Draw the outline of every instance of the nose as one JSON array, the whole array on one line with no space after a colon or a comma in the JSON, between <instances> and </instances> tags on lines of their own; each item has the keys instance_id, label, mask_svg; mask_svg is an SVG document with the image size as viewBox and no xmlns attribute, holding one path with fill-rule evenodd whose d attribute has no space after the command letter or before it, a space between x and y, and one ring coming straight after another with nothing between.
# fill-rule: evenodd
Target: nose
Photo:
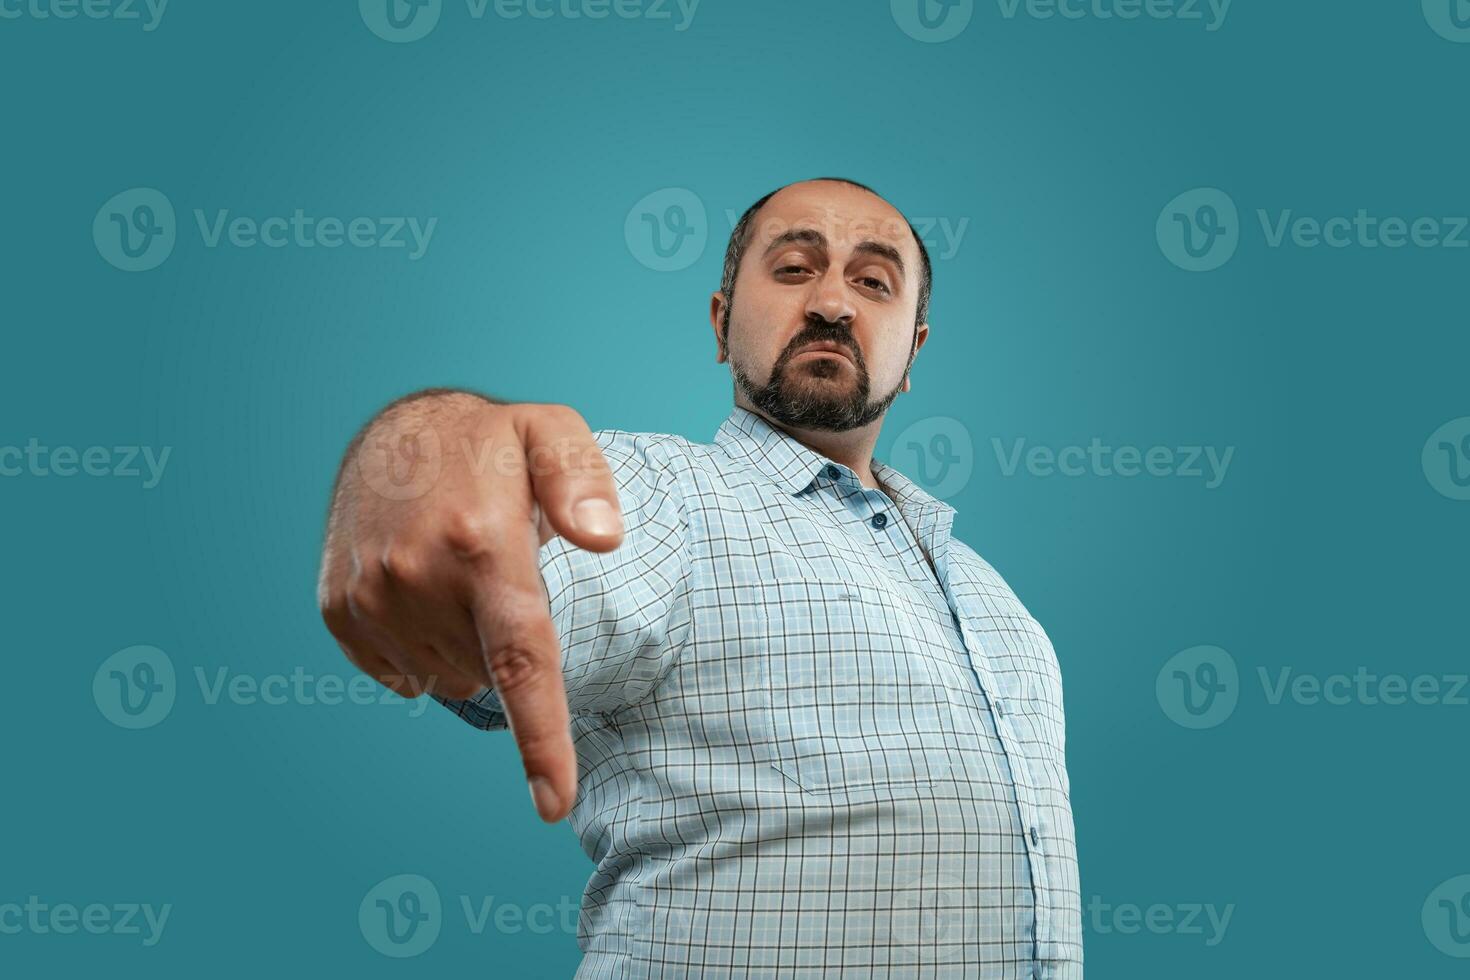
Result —
<instances>
[{"instance_id":1,"label":"nose","mask_svg":"<svg viewBox=\"0 0 1470 980\"><path fill-rule=\"evenodd\" d=\"M855 315L855 307L842 269L835 262L824 274L812 280L805 309L808 316L818 316L829 322L850 326Z\"/></svg>"}]
</instances>

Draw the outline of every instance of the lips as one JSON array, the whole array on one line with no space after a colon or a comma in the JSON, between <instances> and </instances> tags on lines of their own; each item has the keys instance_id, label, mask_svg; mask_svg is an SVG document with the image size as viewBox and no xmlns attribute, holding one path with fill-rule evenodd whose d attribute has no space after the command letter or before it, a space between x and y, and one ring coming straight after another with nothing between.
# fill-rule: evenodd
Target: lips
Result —
<instances>
[{"instance_id":1,"label":"lips","mask_svg":"<svg viewBox=\"0 0 1470 980\"><path fill-rule=\"evenodd\" d=\"M796 351L793 357L806 353L822 351L835 353L855 363L854 359L848 348L841 344L833 341L820 341L805 345Z\"/></svg>"}]
</instances>

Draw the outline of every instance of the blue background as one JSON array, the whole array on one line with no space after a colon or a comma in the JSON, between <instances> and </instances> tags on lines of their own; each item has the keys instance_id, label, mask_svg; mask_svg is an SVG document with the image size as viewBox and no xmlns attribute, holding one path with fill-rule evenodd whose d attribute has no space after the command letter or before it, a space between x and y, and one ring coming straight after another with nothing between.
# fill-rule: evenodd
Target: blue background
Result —
<instances>
[{"instance_id":1,"label":"blue background","mask_svg":"<svg viewBox=\"0 0 1470 980\"><path fill-rule=\"evenodd\" d=\"M125 974L246 976L329 968L368 978L429 969L566 978L580 960L573 933L467 929L458 896L525 907L578 899L591 867L568 828L536 820L510 737L477 733L434 705L206 704L193 673L352 675L315 610L314 587L327 494L342 448L387 399L430 384L469 386L515 400L570 403L595 427L672 432L707 442L731 406L728 368L717 364L706 312L734 212L781 183L831 173L870 183L907 215L969 222L953 256L936 233L932 334L886 424L878 455L916 473L889 443L910 422L950 415L971 435L973 476L954 496L956 533L1000 569L1052 636L1063 670L1084 905L1235 905L1225 938L1086 926L1089 977L1464 976L1465 965L1430 944L1420 907L1439 883L1468 872L1465 706L1269 703L1256 672L1463 674L1470 504L1436 493L1419 458L1431 431L1470 412L1469 249L1269 247L1255 214L1465 216L1469 48L1433 32L1418 4L1237 1L1217 31L1198 21L1037 18L979 2L965 31L941 44L911 38L883 2L703 0L693 20L475 18L456 0L422 41L390 44L367 29L355 3L173 1L154 31L120 20L0 19L4 146L0 260L5 359L0 445L173 447L163 481L26 474L1 478L10 676L0 695L8 764L0 902L173 903L162 941L146 949L135 935L0 935L0 970L16 977L100 969ZM394 250L204 247L192 211L286 216L298 207L313 215L439 218L421 261ZM1226 481L1211 491L1198 479L1004 474L991 442L1085 446L1094 436L1114 445L1236 447ZM382 957L358 931L358 903L378 881L403 872L427 876L446 904L439 940L416 960ZM1195 186L1224 189L1241 209L1239 252L1215 272L1186 273L1164 257L1154 229L1164 203ZM160 725L135 732L112 725L92 700L92 677L110 653L139 643L163 649L178 672L177 704ZM129 187L158 188L178 211L178 245L159 268L128 274L105 262L90 232L99 207ZM1188 731L1167 718L1154 679L1169 656L1202 643L1224 647L1240 668L1239 707L1219 727ZM684 269L653 271L623 237L630 208L663 188L687 188L703 203L704 250Z\"/></svg>"}]
</instances>

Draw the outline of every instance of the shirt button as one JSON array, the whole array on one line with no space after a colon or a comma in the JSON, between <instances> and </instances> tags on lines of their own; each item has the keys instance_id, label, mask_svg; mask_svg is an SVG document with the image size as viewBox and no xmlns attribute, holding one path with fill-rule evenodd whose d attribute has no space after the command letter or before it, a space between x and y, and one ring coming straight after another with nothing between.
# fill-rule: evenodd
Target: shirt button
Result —
<instances>
[{"instance_id":1,"label":"shirt button","mask_svg":"<svg viewBox=\"0 0 1470 980\"><path fill-rule=\"evenodd\" d=\"M1039 835L1036 827L1030 827L1030 838L1033 846L1039 846Z\"/></svg>"},{"instance_id":2,"label":"shirt button","mask_svg":"<svg viewBox=\"0 0 1470 980\"><path fill-rule=\"evenodd\" d=\"M884 513L878 513L872 517L871 522L872 526L877 529L883 529L886 525L888 521L887 515Z\"/></svg>"},{"instance_id":3,"label":"shirt button","mask_svg":"<svg viewBox=\"0 0 1470 980\"><path fill-rule=\"evenodd\" d=\"M997 717L1004 718L1005 709L1003 700L998 700L994 702L994 707Z\"/></svg>"},{"instance_id":4,"label":"shirt button","mask_svg":"<svg viewBox=\"0 0 1470 980\"><path fill-rule=\"evenodd\" d=\"M826 475L833 480L840 478L840 472L837 467L833 465L829 465L826 469Z\"/></svg>"}]
</instances>

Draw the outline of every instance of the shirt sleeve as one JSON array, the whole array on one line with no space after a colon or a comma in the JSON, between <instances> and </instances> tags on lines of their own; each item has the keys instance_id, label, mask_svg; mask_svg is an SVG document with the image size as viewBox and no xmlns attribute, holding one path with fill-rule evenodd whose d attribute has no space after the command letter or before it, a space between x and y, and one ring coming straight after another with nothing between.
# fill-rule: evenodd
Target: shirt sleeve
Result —
<instances>
[{"instance_id":1,"label":"shirt sleeve","mask_svg":"<svg viewBox=\"0 0 1470 980\"><path fill-rule=\"evenodd\" d=\"M538 566L549 597L551 617L561 645L562 672L571 715L607 714L636 703L650 693L672 665L690 630L688 595L688 523L677 471L669 464L664 447L650 434L610 429L593 433L615 478L625 529L623 542L612 552L596 553L577 548L558 535L541 546ZM475 727L488 730L507 730L508 721L496 692L487 689L469 700L434 698Z\"/></svg>"}]
</instances>

